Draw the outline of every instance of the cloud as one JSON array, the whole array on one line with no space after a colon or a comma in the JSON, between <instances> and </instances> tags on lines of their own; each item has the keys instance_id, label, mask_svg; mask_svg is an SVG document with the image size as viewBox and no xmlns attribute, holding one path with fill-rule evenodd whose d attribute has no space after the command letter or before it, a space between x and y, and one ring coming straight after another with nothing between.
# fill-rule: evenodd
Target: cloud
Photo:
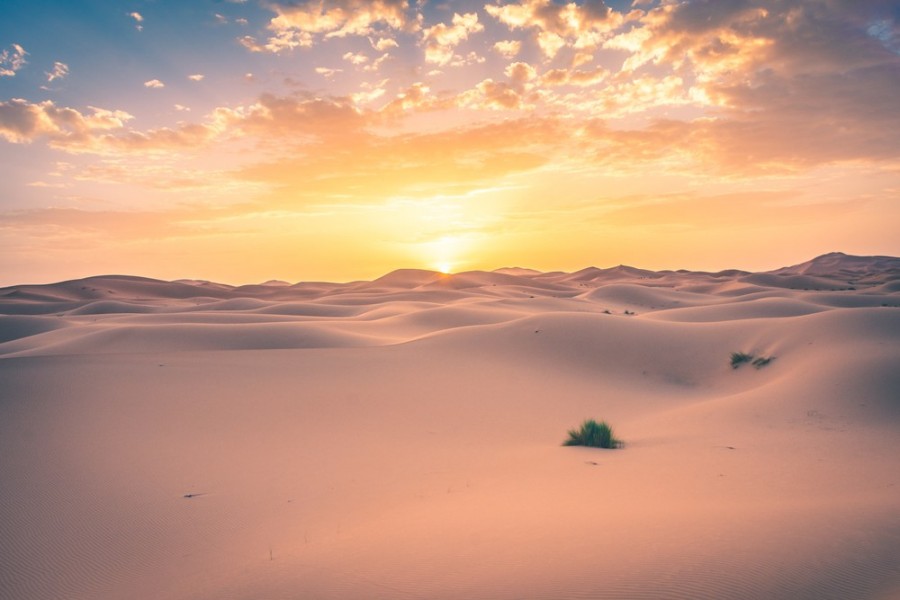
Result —
<instances>
[{"instance_id":1,"label":"cloud","mask_svg":"<svg viewBox=\"0 0 900 600\"><path fill-rule=\"evenodd\" d=\"M385 53L371 63L363 66L363 71L376 72L380 69L382 64L386 61L392 57L389 53Z\"/></svg>"},{"instance_id":2,"label":"cloud","mask_svg":"<svg viewBox=\"0 0 900 600\"><path fill-rule=\"evenodd\" d=\"M63 145L87 143L95 133L123 128L126 122L134 118L124 111L115 111L92 107L90 114L84 114L74 109L56 106L51 100L38 103L31 103L23 99L13 99L6 102L0 102L0 136L12 143L30 143L41 138L47 138L52 143L58 143Z\"/></svg>"},{"instance_id":3,"label":"cloud","mask_svg":"<svg viewBox=\"0 0 900 600\"><path fill-rule=\"evenodd\" d=\"M157 79L146 81L143 85L148 88L158 89L166 87L164 83Z\"/></svg>"},{"instance_id":4,"label":"cloud","mask_svg":"<svg viewBox=\"0 0 900 600\"><path fill-rule=\"evenodd\" d=\"M48 83L55 81L53 80L61 79L67 76L69 72L69 69L67 65L61 62L54 62L54 66L52 71L46 73Z\"/></svg>"},{"instance_id":5,"label":"cloud","mask_svg":"<svg viewBox=\"0 0 900 600\"><path fill-rule=\"evenodd\" d=\"M565 46L580 48L596 46L606 34L621 25L624 19L622 14L610 8L601 0L585 0L581 3L571 2L562 4L549 0L519 0L508 4L488 4L484 7L486 12L511 29L535 30L537 43L546 57L551 60Z\"/></svg>"},{"instance_id":6,"label":"cloud","mask_svg":"<svg viewBox=\"0 0 900 600\"><path fill-rule=\"evenodd\" d=\"M474 91L461 95L460 99L462 105L472 108L507 109L518 109L522 107L522 96L514 87L507 83L494 81L493 79L486 79L476 85Z\"/></svg>"},{"instance_id":7,"label":"cloud","mask_svg":"<svg viewBox=\"0 0 900 600\"><path fill-rule=\"evenodd\" d=\"M701 1L663 5L647 12L632 31L608 40L608 46L628 52L622 68L633 83L660 79L651 73L667 68L683 84L668 86L671 93L681 86L693 101L707 109L707 117L679 124L669 122L664 128L671 144L687 144L693 154L722 168L741 173L790 171L827 163L865 159L900 161L900 137L886 133L900 130L900 114L893 106L900 94L900 57L883 44L884 33L872 36L871 25L882 21L892 12L891 3L879 0L864 3L787 1L758 3L733 0L728 2ZM653 100L636 89L623 91L622 98L631 94L635 101L650 105ZM663 131L655 126L646 132L655 136ZM669 92L660 97L674 98Z\"/></svg>"},{"instance_id":8,"label":"cloud","mask_svg":"<svg viewBox=\"0 0 900 600\"><path fill-rule=\"evenodd\" d=\"M51 147L71 153L106 155L120 153L141 154L168 153L204 147L214 141L223 143L250 138L275 146L280 144L295 150L304 145L331 144L365 135L366 118L354 107L351 98L335 99L308 97L280 97L264 93L256 102L245 106L215 108L201 123L183 123L175 127L165 127L143 131L129 129L126 124L134 118L126 112L89 107L90 112L84 113L72 108L58 107L51 101L33 103L19 99L0 103L0 136L11 143L30 143L44 138Z\"/></svg>"},{"instance_id":9,"label":"cloud","mask_svg":"<svg viewBox=\"0 0 900 600\"><path fill-rule=\"evenodd\" d=\"M439 99L432 94L429 86L422 82L416 82L397 94L395 99L385 105L378 114L379 118L391 121L396 120L414 112L421 112L453 107L453 99Z\"/></svg>"},{"instance_id":10,"label":"cloud","mask_svg":"<svg viewBox=\"0 0 900 600\"><path fill-rule=\"evenodd\" d=\"M336 69L324 67L316 67L315 70L316 73L321 75L326 78L332 78L335 74L343 72L343 69Z\"/></svg>"},{"instance_id":11,"label":"cloud","mask_svg":"<svg viewBox=\"0 0 900 600\"><path fill-rule=\"evenodd\" d=\"M546 72L541 79L542 83L547 86L555 86L572 85L582 87L594 86L602 82L608 78L610 74L607 70L601 67L585 70L571 69L554 69Z\"/></svg>"},{"instance_id":12,"label":"cloud","mask_svg":"<svg viewBox=\"0 0 900 600\"><path fill-rule=\"evenodd\" d=\"M385 198L405 194L426 195L456 193L464 193L508 174L529 171L545 164L562 138L551 122L539 119L524 119L427 134L409 134L393 136L362 136L354 139L354 144L337 152L319 152L250 166L242 171L241 177L270 186L275 191L266 201L268 205L291 206L322 202L323 198L352 193L362 202L381 201Z\"/></svg>"},{"instance_id":13,"label":"cloud","mask_svg":"<svg viewBox=\"0 0 900 600\"><path fill-rule=\"evenodd\" d=\"M521 51L521 41L515 40L502 40L495 43L492 48L495 51L507 59L512 59Z\"/></svg>"},{"instance_id":14,"label":"cloud","mask_svg":"<svg viewBox=\"0 0 900 600\"><path fill-rule=\"evenodd\" d=\"M265 43L261 43L251 36L245 36L238 41L253 52L271 52L275 53L300 47L311 47L319 35L324 38L343 37L351 35L390 38L378 33L386 31L413 31L419 28L419 17L410 15L410 9L406 0L303 0L298 2L276 1L269 2L265 5L277 15L269 21L267 28L271 33Z\"/></svg>"},{"instance_id":15,"label":"cloud","mask_svg":"<svg viewBox=\"0 0 900 600\"><path fill-rule=\"evenodd\" d=\"M522 62L516 62L507 66L504 72L508 81L496 81L492 79L486 79L477 84L473 89L464 92L457 97L457 103L463 107L478 109L507 110L520 110L534 107L531 103L537 98L528 93L534 88L534 83L538 77L535 69L529 64Z\"/></svg>"},{"instance_id":16,"label":"cloud","mask_svg":"<svg viewBox=\"0 0 900 600\"><path fill-rule=\"evenodd\" d=\"M273 139L290 139L296 145L297 140L307 142L345 140L360 135L365 135L364 130L366 123L365 117L353 105L349 98L282 97L264 93L253 105L233 109L217 108L212 115L214 128L230 135L248 135Z\"/></svg>"},{"instance_id":17,"label":"cloud","mask_svg":"<svg viewBox=\"0 0 900 600\"><path fill-rule=\"evenodd\" d=\"M342 59L354 65L361 65L369 61L369 57L361 53L346 52L342 57Z\"/></svg>"},{"instance_id":18,"label":"cloud","mask_svg":"<svg viewBox=\"0 0 900 600\"><path fill-rule=\"evenodd\" d=\"M514 28L537 27L545 31L550 31L559 35L574 35L590 29L607 29L618 22L613 11L601 0L585 0L580 4L573 2L562 4L556 3L551 0L521 0L503 5L486 5L485 10L502 22Z\"/></svg>"},{"instance_id":19,"label":"cloud","mask_svg":"<svg viewBox=\"0 0 900 600\"><path fill-rule=\"evenodd\" d=\"M561 48L566 47L566 41L562 36L550 31L542 31L537 34L537 43L546 58L550 59L554 58Z\"/></svg>"},{"instance_id":20,"label":"cloud","mask_svg":"<svg viewBox=\"0 0 900 600\"><path fill-rule=\"evenodd\" d=\"M252 36L247 35L237 39L239 43L252 52L259 53L265 52L278 53L285 50L292 50L296 48L304 48L313 46L313 39L312 35L306 32L298 31L282 31L269 38L266 43L261 44Z\"/></svg>"},{"instance_id":21,"label":"cloud","mask_svg":"<svg viewBox=\"0 0 900 600\"><path fill-rule=\"evenodd\" d=\"M12 44L10 48L0 51L0 77L12 77L27 63L25 56L28 54L20 44Z\"/></svg>"},{"instance_id":22,"label":"cloud","mask_svg":"<svg viewBox=\"0 0 900 600\"><path fill-rule=\"evenodd\" d=\"M507 66L504 72L514 86L518 89L523 89L531 81L537 78L536 70L529 64L522 62L516 62Z\"/></svg>"},{"instance_id":23,"label":"cloud","mask_svg":"<svg viewBox=\"0 0 900 600\"><path fill-rule=\"evenodd\" d=\"M376 40L372 38L368 38L373 48L381 52L383 52L391 48L396 48L400 46L397 41L392 38L388 37L381 37Z\"/></svg>"},{"instance_id":24,"label":"cloud","mask_svg":"<svg viewBox=\"0 0 900 600\"><path fill-rule=\"evenodd\" d=\"M460 67L475 64L481 64L486 62L486 58L474 51L470 51L464 56L457 54L453 56L453 60L449 64L450 67Z\"/></svg>"},{"instance_id":25,"label":"cloud","mask_svg":"<svg viewBox=\"0 0 900 600\"><path fill-rule=\"evenodd\" d=\"M455 12L450 25L440 23L422 30L422 44L425 49L425 58L426 62L442 65L450 63L454 57L455 48L471 34L483 31L484 27L478 21L478 13L468 13L461 15Z\"/></svg>"},{"instance_id":26,"label":"cloud","mask_svg":"<svg viewBox=\"0 0 900 600\"><path fill-rule=\"evenodd\" d=\"M187 77L189 80L197 82L202 81L205 77L205 75L201 74L192 74Z\"/></svg>"},{"instance_id":27,"label":"cloud","mask_svg":"<svg viewBox=\"0 0 900 600\"><path fill-rule=\"evenodd\" d=\"M360 106L369 103L384 96L387 91L381 86L368 89L349 95L355 105Z\"/></svg>"},{"instance_id":28,"label":"cloud","mask_svg":"<svg viewBox=\"0 0 900 600\"><path fill-rule=\"evenodd\" d=\"M143 31L143 25L144 17L138 12L132 12L127 15L130 17L136 22L135 28L139 31Z\"/></svg>"},{"instance_id":29,"label":"cloud","mask_svg":"<svg viewBox=\"0 0 900 600\"><path fill-rule=\"evenodd\" d=\"M11 143L30 143L43 140L52 148L75 154L91 154L102 155L128 153L143 153L168 152L193 148L205 145L222 133L222 125L214 120L203 124L182 124L175 128L160 128L142 132L128 129L126 124L135 117L124 111L90 107L85 113L72 108L56 106L51 100L33 104L24 99L15 99L0 103L0 137Z\"/></svg>"}]
</instances>

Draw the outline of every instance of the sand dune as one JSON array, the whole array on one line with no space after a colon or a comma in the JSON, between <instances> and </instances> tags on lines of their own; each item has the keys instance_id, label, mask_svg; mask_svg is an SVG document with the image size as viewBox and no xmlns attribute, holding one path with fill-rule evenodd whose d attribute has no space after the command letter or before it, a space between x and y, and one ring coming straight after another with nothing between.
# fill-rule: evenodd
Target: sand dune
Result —
<instances>
[{"instance_id":1,"label":"sand dune","mask_svg":"<svg viewBox=\"0 0 900 600\"><path fill-rule=\"evenodd\" d=\"M626 267L551 274L516 268L448 275L418 270L398 270L372 282L227 285L198 281L166 282L116 275L0 289L0 598L22 600L335 598L733 599L894 599L900 590L900 259L834 254L768 273L651 271ZM566 431L587 417L608 419L626 444L617 450L560 447ZM765 366L729 363L732 351L772 358Z\"/></svg>"}]
</instances>

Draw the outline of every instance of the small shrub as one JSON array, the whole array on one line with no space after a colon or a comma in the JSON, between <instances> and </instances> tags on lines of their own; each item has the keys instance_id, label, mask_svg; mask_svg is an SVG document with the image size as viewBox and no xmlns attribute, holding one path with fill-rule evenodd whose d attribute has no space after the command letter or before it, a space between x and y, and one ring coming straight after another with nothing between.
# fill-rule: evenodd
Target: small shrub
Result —
<instances>
[{"instance_id":1,"label":"small shrub","mask_svg":"<svg viewBox=\"0 0 900 600\"><path fill-rule=\"evenodd\" d=\"M584 446L604 448L615 448L621 445L621 441L614 438L611 427L604 421L598 422L592 419L586 419L579 429L568 430L569 438L563 442L563 446Z\"/></svg>"},{"instance_id":2,"label":"small shrub","mask_svg":"<svg viewBox=\"0 0 900 600\"><path fill-rule=\"evenodd\" d=\"M733 352L731 355L730 363L733 369L739 368L742 364L747 363L751 364L754 368L759 369L769 364L775 358L774 356L766 357L757 357L754 355L741 352Z\"/></svg>"},{"instance_id":3,"label":"small shrub","mask_svg":"<svg viewBox=\"0 0 900 600\"><path fill-rule=\"evenodd\" d=\"M741 364L750 362L754 359L753 355L741 352L733 352L731 355L730 362L733 369L739 368Z\"/></svg>"}]
</instances>

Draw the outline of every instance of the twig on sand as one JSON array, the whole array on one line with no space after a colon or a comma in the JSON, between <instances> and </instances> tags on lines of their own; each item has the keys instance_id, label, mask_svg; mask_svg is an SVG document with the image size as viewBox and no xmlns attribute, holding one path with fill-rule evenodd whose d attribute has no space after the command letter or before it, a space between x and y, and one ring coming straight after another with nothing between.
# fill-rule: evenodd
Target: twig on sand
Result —
<instances>
[{"instance_id":1,"label":"twig on sand","mask_svg":"<svg viewBox=\"0 0 900 600\"><path fill-rule=\"evenodd\" d=\"M183 498L188 498L188 499L200 496L207 495L207 493L188 493L183 495Z\"/></svg>"}]
</instances>

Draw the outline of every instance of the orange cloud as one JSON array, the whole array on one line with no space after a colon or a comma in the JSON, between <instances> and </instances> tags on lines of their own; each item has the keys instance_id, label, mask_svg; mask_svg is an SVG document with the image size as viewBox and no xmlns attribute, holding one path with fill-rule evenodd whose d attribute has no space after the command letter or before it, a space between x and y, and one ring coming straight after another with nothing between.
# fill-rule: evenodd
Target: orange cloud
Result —
<instances>
[{"instance_id":1,"label":"orange cloud","mask_svg":"<svg viewBox=\"0 0 900 600\"><path fill-rule=\"evenodd\" d=\"M468 13L461 15L455 12L450 25L439 23L422 31L422 43L425 49L425 61L443 66L450 63L454 56L455 48L471 34L483 31L484 27L478 21L478 13Z\"/></svg>"},{"instance_id":2,"label":"orange cloud","mask_svg":"<svg viewBox=\"0 0 900 600\"><path fill-rule=\"evenodd\" d=\"M553 86L572 85L582 87L593 86L604 81L609 75L609 71L599 66L598 68L586 70L564 69L554 69L546 72L542 78L542 83L547 86Z\"/></svg>"},{"instance_id":3,"label":"orange cloud","mask_svg":"<svg viewBox=\"0 0 900 600\"><path fill-rule=\"evenodd\" d=\"M596 47L612 31L622 24L625 18L622 14L610 8L601 0L586 0L581 3L570 2L561 4L548 0L520 0L507 4L485 4L486 12L511 29L535 30L535 39L546 59L553 59L562 48L569 47L581 49Z\"/></svg>"},{"instance_id":4,"label":"orange cloud","mask_svg":"<svg viewBox=\"0 0 900 600\"><path fill-rule=\"evenodd\" d=\"M521 50L521 42L517 40L503 40L497 42L493 45L493 49L507 59L513 59Z\"/></svg>"},{"instance_id":5,"label":"orange cloud","mask_svg":"<svg viewBox=\"0 0 900 600\"><path fill-rule=\"evenodd\" d=\"M564 139L555 121L518 120L504 123L430 134L385 136L357 135L351 150L339 145L339 151L327 140L313 151L271 162L249 166L240 172L240 178L271 187L274 191L265 201L267 205L294 206L325 202L329 198L341 197L352 198L361 203L381 202L386 198L411 194L415 196L466 192L510 174L530 171L546 163L554 148Z\"/></svg>"},{"instance_id":6,"label":"orange cloud","mask_svg":"<svg viewBox=\"0 0 900 600\"><path fill-rule=\"evenodd\" d=\"M56 106L51 100L33 104L23 99L13 99L6 102L0 102L0 136L13 143L29 143L41 138L63 145L70 143L76 144L85 142L98 132L119 129L134 117L123 111L114 111L98 108L91 108L91 114L84 114L74 109Z\"/></svg>"},{"instance_id":7,"label":"orange cloud","mask_svg":"<svg viewBox=\"0 0 900 600\"><path fill-rule=\"evenodd\" d=\"M419 17L411 15L406 0L308 0L301 2L268 2L266 6L276 13L266 28L273 34L262 44L252 36L245 36L239 39L240 43L251 51L276 53L294 48L312 46L317 36L327 38L351 36L374 36L384 29L390 30L413 31L419 28ZM384 47L390 47L390 42L386 41Z\"/></svg>"},{"instance_id":8,"label":"orange cloud","mask_svg":"<svg viewBox=\"0 0 900 600\"><path fill-rule=\"evenodd\" d=\"M586 0L579 4L573 2L558 4L549 0L522 0L503 5L486 5L485 10L500 21L512 28L529 28L533 27L562 36L575 36L587 30L610 30L621 22L616 12L611 9L601 0Z\"/></svg>"}]
</instances>

